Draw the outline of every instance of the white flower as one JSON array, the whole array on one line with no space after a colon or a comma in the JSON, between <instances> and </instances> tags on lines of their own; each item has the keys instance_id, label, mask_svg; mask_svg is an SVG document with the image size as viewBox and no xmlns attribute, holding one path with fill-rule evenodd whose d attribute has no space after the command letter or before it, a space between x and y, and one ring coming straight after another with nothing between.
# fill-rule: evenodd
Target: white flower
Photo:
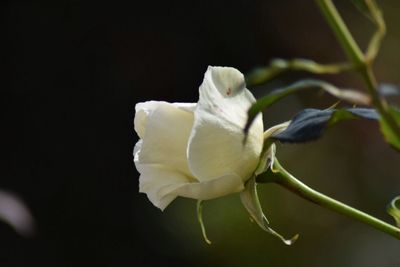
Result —
<instances>
[{"instance_id":1,"label":"white flower","mask_svg":"<svg viewBox=\"0 0 400 267\"><path fill-rule=\"evenodd\" d=\"M146 193L151 202L162 210L178 196L203 200L215 198L244 190L244 184L253 174L259 162L263 144L263 126L261 114L257 117L250 129L247 143L243 145L243 130L247 117L247 111L256 98L245 87L244 76L237 69L226 67L209 67L199 91L200 96L198 103L170 103L158 101L143 102L136 105L136 113L134 121L136 131L140 138L134 148L134 161L137 169L140 173L139 184L140 192Z\"/></svg>"}]
</instances>

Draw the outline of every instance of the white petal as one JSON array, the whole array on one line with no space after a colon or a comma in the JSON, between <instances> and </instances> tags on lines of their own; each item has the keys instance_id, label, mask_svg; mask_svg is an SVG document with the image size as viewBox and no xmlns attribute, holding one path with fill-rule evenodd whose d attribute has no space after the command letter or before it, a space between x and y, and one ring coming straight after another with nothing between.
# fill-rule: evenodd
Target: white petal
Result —
<instances>
[{"instance_id":1,"label":"white petal","mask_svg":"<svg viewBox=\"0 0 400 267\"><path fill-rule=\"evenodd\" d=\"M196 103L170 103L162 101L148 101L146 102L141 102L136 104L135 109L134 128L140 138L144 138L147 122L147 120L151 113L160 106L165 104L172 105L188 112L194 113L193 112L196 106Z\"/></svg>"},{"instance_id":2,"label":"white petal","mask_svg":"<svg viewBox=\"0 0 400 267\"><path fill-rule=\"evenodd\" d=\"M243 75L235 69L223 67L209 67L205 75L205 79L200 87L200 98L195 111L195 115L194 124L189 143L188 151L188 155L190 170L198 180L205 181L213 179L233 173L241 177L243 181L247 180L254 171L257 166L262 148L263 142L263 128L262 117L258 116L250 129L248 139L245 146L243 146L243 129L247 119L247 111L251 105L255 100L251 93L245 88L244 79Z\"/></svg>"},{"instance_id":3,"label":"white petal","mask_svg":"<svg viewBox=\"0 0 400 267\"><path fill-rule=\"evenodd\" d=\"M142 164L161 164L190 175L186 153L189 137L193 123L193 114L183 110L169 103L159 103L158 107L148 116L146 124L146 129L140 151L140 156L138 156L138 161Z\"/></svg>"},{"instance_id":4,"label":"white petal","mask_svg":"<svg viewBox=\"0 0 400 267\"><path fill-rule=\"evenodd\" d=\"M134 157L134 162L138 171L140 172L140 162L139 164L140 151L142 146L143 140L141 139L135 144L133 153Z\"/></svg>"},{"instance_id":5,"label":"white petal","mask_svg":"<svg viewBox=\"0 0 400 267\"><path fill-rule=\"evenodd\" d=\"M191 181L184 174L174 170L161 165L145 164L140 164L140 170L141 174L139 180L139 192L146 193L149 199L154 205L162 210L174 200L178 196L175 193L171 194L175 189Z\"/></svg>"},{"instance_id":6,"label":"white petal","mask_svg":"<svg viewBox=\"0 0 400 267\"><path fill-rule=\"evenodd\" d=\"M197 105L197 103L185 103L175 102L171 104L179 108L188 112L189 112L193 113Z\"/></svg>"},{"instance_id":7,"label":"white petal","mask_svg":"<svg viewBox=\"0 0 400 267\"><path fill-rule=\"evenodd\" d=\"M247 119L247 112L251 104L255 102L254 96L245 87L244 75L234 68L226 67L208 67L205 77L199 91L200 96L199 101L201 108L241 128L244 126Z\"/></svg>"},{"instance_id":8,"label":"white petal","mask_svg":"<svg viewBox=\"0 0 400 267\"><path fill-rule=\"evenodd\" d=\"M244 184L241 178L235 174L229 174L209 181L188 183L178 187L174 191L170 192L180 196L202 200L212 199L224 196L232 193L241 192L244 188Z\"/></svg>"},{"instance_id":9,"label":"white petal","mask_svg":"<svg viewBox=\"0 0 400 267\"><path fill-rule=\"evenodd\" d=\"M145 133L146 125L148 116L163 102L153 101L148 101L146 102L141 102L136 104L135 108L136 114L135 112L134 123L134 127L136 132L140 138L143 138Z\"/></svg>"},{"instance_id":10,"label":"white petal","mask_svg":"<svg viewBox=\"0 0 400 267\"><path fill-rule=\"evenodd\" d=\"M186 197L190 198L203 200L212 199L233 193L242 191L244 188L243 180L238 176L234 174L227 175L214 180L198 183L200 182L193 181L187 176L179 172L162 165L146 164L140 164L141 174L139 180L139 192L146 193L150 201L157 207L163 210L178 196Z\"/></svg>"}]
</instances>

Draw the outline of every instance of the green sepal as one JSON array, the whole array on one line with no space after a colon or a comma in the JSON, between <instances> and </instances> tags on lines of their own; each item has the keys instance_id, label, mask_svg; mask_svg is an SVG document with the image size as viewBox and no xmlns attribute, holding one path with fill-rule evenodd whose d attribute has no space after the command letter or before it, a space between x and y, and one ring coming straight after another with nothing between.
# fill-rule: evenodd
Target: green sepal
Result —
<instances>
[{"instance_id":1,"label":"green sepal","mask_svg":"<svg viewBox=\"0 0 400 267\"><path fill-rule=\"evenodd\" d=\"M204 240L207 244L211 245L211 241L208 239L205 227L203 220L202 213L203 202L202 200L198 200L197 203L197 215L198 221L200 225L202 233Z\"/></svg>"},{"instance_id":2,"label":"green sepal","mask_svg":"<svg viewBox=\"0 0 400 267\"><path fill-rule=\"evenodd\" d=\"M271 234L280 239L283 243L287 245L291 245L298 239L298 235L296 235L290 239L286 239L269 226L268 220L264 214L258 197L257 188L256 177L254 176L246 182L244 191L242 191L240 195L242 203L246 209L253 220L265 231Z\"/></svg>"}]
</instances>

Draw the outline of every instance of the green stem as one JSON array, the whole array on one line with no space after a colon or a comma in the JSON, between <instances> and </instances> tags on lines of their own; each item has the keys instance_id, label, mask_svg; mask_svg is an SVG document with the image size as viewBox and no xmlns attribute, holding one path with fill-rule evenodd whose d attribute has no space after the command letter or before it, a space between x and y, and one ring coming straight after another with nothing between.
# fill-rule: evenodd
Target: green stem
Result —
<instances>
[{"instance_id":1,"label":"green stem","mask_svg":"<svg viewBox=\"0 0 400 267\"><path fill-rule=\"evenodd\" d=\"M347 55L356 66L356 67L360 66L364 64L364 55L355 41L352 36L346 25L342 19L336 8L331 0L315 0L319 6L322 13L326 19L336 36L342 47Z\"/></svg>"},{"instance_id":2,"label":"green stem","mask_svg":"<svg viewBox=\"0 0 400 267\"><path fill-rule=\"evenodd\" d=\"M349 206L314 190L298 180L283 168L275 158L273 168L274 175L271 178L273 183L274 182L293 192L299 196L318 205L329 209L354 219L371 226L400 240L400 229L394 226L356 209Z\"/></svg>"},{"instance_id":3,"label":"green stem","mask_svg":"<svg viewBox=\"0 0 400 267\"><path fill-rule=\"evenodd\" d=\"M377 108L383 120L397 137L400 141L400 127L390 113L388 109L388 105L385 99L380 96L377 89L378 86L372 70L371 61L367 60L361 51L333 3L332 0L315 0L319 6L322 13L331 27L344 50L349 58L360 72L367 85L367 88L372 100L373 105Z\"/></svg>"},{"instance_id":4,"label":"green stem","mask_svg":"<svg viewBox=\"0 0 400 267\"><path fill-rule=\"evenodd\" d=\"M397 123L395 119L391 115L388 108L389 107L385 99L381 97L378 93L377 89L377 84L376 79L371 68L367 65L361 69L361 73L367 83L367 87L372 100L372 104L376 107L382 117L382 120L391 128L392 132L396 135L398 140L400 140L400 127Z\"/></svg>"}]
</instances>

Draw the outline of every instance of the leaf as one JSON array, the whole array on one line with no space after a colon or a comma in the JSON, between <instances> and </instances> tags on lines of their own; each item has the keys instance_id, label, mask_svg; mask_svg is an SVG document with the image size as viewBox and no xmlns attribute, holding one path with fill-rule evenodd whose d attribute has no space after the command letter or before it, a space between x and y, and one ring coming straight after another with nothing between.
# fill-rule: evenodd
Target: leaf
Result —
<instances>
[{"instance_id":1,"label":"leaf","mask_svg":"<svg viewBox=\"0 0 400 267\"><path fill-rule=\"evenodd\" d=\"M197 213L198 221L200 225L202 233L204 239L207 244L211 245L211 241L209 240L207 236L205 227L202 216L202 208L203 202L202 200L198 200L197 203Z\"/></svg>"},{"instance_id":2,"label":"leaf","mask_svg":"<svg viewBox=\"0 0 400 267\"><path fill-rule=\"evenodd\" d=\"M387 211L394 219L396 223L397 227L400 227L400 196L398 196L392 200L387 207Z\"/></svg>"},{"instance_id":3,"label":"leaf","mask_svg":"<svg viewBox=\"0 0 400 267\"><path fill-rule=\"evenodd\" d=\"M253 220L265 231L279 238L283 242L287 245L292 245L298 238L298 234L288 240L271 228L267 219L263 212L258 196L257 191L257 185L255 176L248 180L245 186L245 190L241 192L240 196L243 204L246 209Z\"/></svg>"},{"instance_id":4,"label":"leaf","mask_svg":"<svg viewBox=\"0 0 400 267\"><path fill-rule=\"evenodd\" d=\"M329 127L340 121L358 118L361 118L373 120L379 120L380 117L374 109L358 108L351 108L347 109L329 109L325 110L311 109L306 109L297 114L292 120L288 127L282 132L272 136L271 138L282 142L297 143L305 142L315 140L321 137L327 127Z\"/></svg>"},{"instance_id":5,"label":"leaf","mask_svg":"<svg viewBox=\"0 0 400 267\"><path fill-rule=\"evenodd\" d=\"M314 61L306 59L296 59L286 60L277 58L271 61L269 66L257 68L252 71L246 75L246 83L252 86L261 84L266 82L277 76L282 73L289 71L305 71L316 74L335 74L354 68L351 64L346 63L328 64L320 64Z\"/></svg>"},{"instance_id":6,"label":"leaf","mask_svg":"<svg viewBox=\"0 0 400 267\"><path fill-rule=\"evenodd\" d=\"M323 81L319 80L307 79L295 83L284 88L278 89L263 97L257 100L255 104L252 105L248 112L248 119L245 126L244 131L247 137L248 131L253 121L259 112L271 106L278 101L283 98L291 94L302 90L311 89L321 89L330 94L338 98L355 104L367 105L371 102L369 96L357 91L345 89L339 89L333 85Z\"/></svg>"},{"instance_id":7,"label":"leaf","mask_svg":"<svg viewBox=\"0 0 400 267\"><path fill-rule=\"evenodd\" d=\"M400 140L397 136L392 130L392 129L384 119L383 117L379 120L381 128L381 131L384 136L385 140L394 148L398 150L400 150ZM400 124L400 111L392 107L389 107L389 112L397 123L399 126Z\"/></svg>"}]
</instances>

